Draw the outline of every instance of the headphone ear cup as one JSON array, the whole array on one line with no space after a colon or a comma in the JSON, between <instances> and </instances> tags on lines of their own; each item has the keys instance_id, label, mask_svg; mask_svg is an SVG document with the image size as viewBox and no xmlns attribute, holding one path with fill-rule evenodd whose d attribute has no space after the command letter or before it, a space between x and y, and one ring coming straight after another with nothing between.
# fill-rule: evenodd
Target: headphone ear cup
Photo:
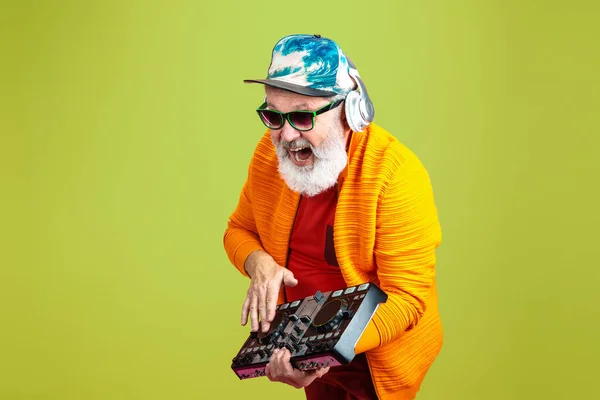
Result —
<instances>
[{"instance_id":1,"label":"headphone ear cup","mask_svg":"<svg viewBox=\"0 0 600 400\"><path fill-rule=\"evenodd\" d=\"M365 122L361 116L360 105L361 95L356 91L352 91L346 96L345 105L346 118L349 126L353 131L357 132L361 132L365 127Z\"/></svg>"},{"instance_id":2,"label":"headphone ear cup","mask_svg":"<svg viewBox=\"0 0 600 400\"><path fill-rule=\"evenodd\" d=\"M346 113L348 124L353 131L362 132L374 119L375 110L366 88L353 64L350 62L351 66L349 73L350 77L355 81L358 87L347 95L346 100Z\"/></svg>"},{"instance_id":3,"label":"headphone ear cup","mask_svg":"<svg viewBox=\"0 0 600 400\"><path fill-rule=\"evenodd\" d=\"M361 116L365 123L365 126L369 125L374 119L374 115L375 113L373 104L370 98L366 94L363 96L361 96L361 101L359 102L360 106Z\"/></svg>"}]
</instances>

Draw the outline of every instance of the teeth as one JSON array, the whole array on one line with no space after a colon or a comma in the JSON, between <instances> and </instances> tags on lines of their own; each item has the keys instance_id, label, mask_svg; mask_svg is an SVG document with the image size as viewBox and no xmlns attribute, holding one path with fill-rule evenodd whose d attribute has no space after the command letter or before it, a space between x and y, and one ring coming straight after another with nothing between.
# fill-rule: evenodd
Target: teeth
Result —
<instances>
[{"instance_id":1,"label":"teeth","mask_svg":"<svg viewBox=\"0 0 600 400\"><path fill-rule=\"evenodd\" d=\"M303 162L307 161L310 156L305 158L301 158L300 152L299 151L295 151L292 153L294 158L299 162Z\"/></svg>"}]
</instances>

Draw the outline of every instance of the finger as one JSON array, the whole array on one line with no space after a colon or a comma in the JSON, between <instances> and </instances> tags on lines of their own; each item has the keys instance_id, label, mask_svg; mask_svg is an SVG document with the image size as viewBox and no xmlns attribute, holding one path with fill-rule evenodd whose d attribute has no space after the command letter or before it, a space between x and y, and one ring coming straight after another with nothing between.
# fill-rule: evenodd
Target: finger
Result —
<instances>
[{"instance_id":1,"label":"finger","mask_svg":"<svg viewBox=\"0 0 600 400\"><path fill-rule=\"evenodd\" d=\"M285 349L282 349L282 354L280 358L281 365L283 369L283 372L285 376L292 376L294 369L290 362L291 356L291 354L287 348L283 348Z\"/></svg>"},{"instance_id":2,"label":"finger","mask_svg":"<svg viewBox=\"0 0 600 400\"><path fill-rule=\"evenodd\" d=\"M329 372L330 367L329 366L324 368L320 368L316 371L315 375L316 373L317 378L321 378L323 376L328 372Z\"/></svg>"},{"instance_id":3,"label":"finger","mask_svg":"<svg viewBox=\"0 0 600 400\"><path fill-rule=\"evenodd\" d=\"M270 373L273 379L277 380L279 379L281 375L280 370L280 363L279 359L280 355L280 349L276 348L275 350L274 348L272 355L268 364L269 365Z\"/></svg>"},{"instance_id":4,"label":"finger","mask_svg":"<svg viewBox=\"0 0 600 400\"><path fill-rule=\"evenodd\" d=\"M276 308L277 301L279 293L279 285L273 284L268 287L266 304L267 308L267 321L272 322L275 316Z\"/></svg>"},{"instance_id":5,"label":"finger","mask_svg":"<svg viewBox=\"0 0 600 400\"><path fill-rule=\"evenodd\" d=\"M241 320L241 325L244 326L246 325L248 318L249 311L250 299L248 293L243 303L242 309Z\"/></svg>"},{"instance_id":6,"label":"finger","mask_svg":"<svg viewBox=\"0 0 600 400\"><path fill-rule=\"evenodd\" d=\"M252 331L255 331L254 332L258 331L258 312L257 314L258 299L257 295L253 292L254 293L250 294L251 297L249 310L251 323Z\"/></svg>"},{"instance_id":7,"label":"finger","mask_svg":"<svg viewBox=\"0 0 600 400\"><path fill-rule=\"evenodd\" d=\"M268 330L269 324L266 320L266 290L262 289L260 289L258 293L258 307L260 319L262 327L262 331L265 332Z\"/></svg>"},{"instance_id":8,"label":"finger","mask_svg":"<svg viewBox=\"0 0 600 400\"><path fill-rule=\"evenodd\" d=\"M309 385L316 379L322 376L327 372L329 368L320 368L319 370L309 371L305 371L295 370L292 378L291 379L297 386L297 388L305 387Z\"/></svg>"},{"instance_id":9,"label":"finger","mask_svg":"<svg viewBox=\"0 0 600 400\"><path fill-rule=\"evenodd\" d=\"M282 354L282 350L278 348L275 348L271 357L271 360L275 366L281 363L280 359L281 359Z\"/></svg>"},{"instance_id":10,"label":"finger","mask_svg":"<svg viewBox=\"0 0 600 400\"><path fill-rule=\"evenodd\" d=\"M298 282L293 273L289 270L285 269L283 272L283 281L284 285L291 287L292 287L296 286Z\"/></svg>"},{"instance_id":11,"label":"finger","mask_svg":"<svg viewBox=\"0 0 600 400\"><path fill-rule=\"evenodd\" d=\"M269 380L273 381L273 378L271 374L270 364L267 364L265 367L265 374Z\"/></svg>"},{"instance_id":12,"label":"finger","mask_svg":"<svg viewBox=\"0 0 600 400\"><path fill-rule=\"evenodd\" d=\"M293 370L293 372L287 379L290 385L294 386L295 388L299 388L306 387L316 379L316 375L312 372L303 371L299 370Z\"/></svg>"}]
</instances>

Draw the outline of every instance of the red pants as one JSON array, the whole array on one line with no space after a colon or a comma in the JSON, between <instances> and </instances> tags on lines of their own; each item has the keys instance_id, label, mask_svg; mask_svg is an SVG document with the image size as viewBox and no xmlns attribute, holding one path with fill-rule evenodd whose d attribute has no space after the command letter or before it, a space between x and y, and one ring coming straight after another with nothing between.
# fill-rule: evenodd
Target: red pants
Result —
<instances>
[{"instance_id":1,"label":"red pants","mask_svg":"<svg viewBox=\"0 0 600 400\"><path fill-rule=\"evenodd\" d=\"M319 400L323 399L332 400L376 400L377 396L372 382L365 354L361 353L356 356L351 363L343 366L332 367L323 377L314 381L309 386L305 388L305 392L307 400Z\"/></svg>"}]
</instances>

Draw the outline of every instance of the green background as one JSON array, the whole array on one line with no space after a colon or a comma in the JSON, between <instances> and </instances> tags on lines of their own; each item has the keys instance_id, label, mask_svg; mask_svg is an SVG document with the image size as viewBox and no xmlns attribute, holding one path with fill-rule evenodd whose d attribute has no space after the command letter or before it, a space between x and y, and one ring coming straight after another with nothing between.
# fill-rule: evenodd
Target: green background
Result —
<instances>
[{"instance_id":1,"label":"green background","mask_svg":"<svg viewBox=\"0 0 600 400\"><path fill-rule=\"evenodd\" d=\"M29 1L0 3L0 399L111 399L304 398L301 391L263 379L239 382L229 364L249 331L238 322L247 282L228 262L221 243L227 219L236 203L253 149L264 129L253 110L262 100L262 87L242 84L242 79L265 76L274 42L288 33L317 33L334 38L356 63L377 108L376 121L420 156L431 175L444 235L438 258L440 305L445 331L445 346L425 381L419 399L599 399L599 212L598 111L600 107L599 7L595 1L321 1L282 2L250 1Z\"/></svg>"}]
</instances>

